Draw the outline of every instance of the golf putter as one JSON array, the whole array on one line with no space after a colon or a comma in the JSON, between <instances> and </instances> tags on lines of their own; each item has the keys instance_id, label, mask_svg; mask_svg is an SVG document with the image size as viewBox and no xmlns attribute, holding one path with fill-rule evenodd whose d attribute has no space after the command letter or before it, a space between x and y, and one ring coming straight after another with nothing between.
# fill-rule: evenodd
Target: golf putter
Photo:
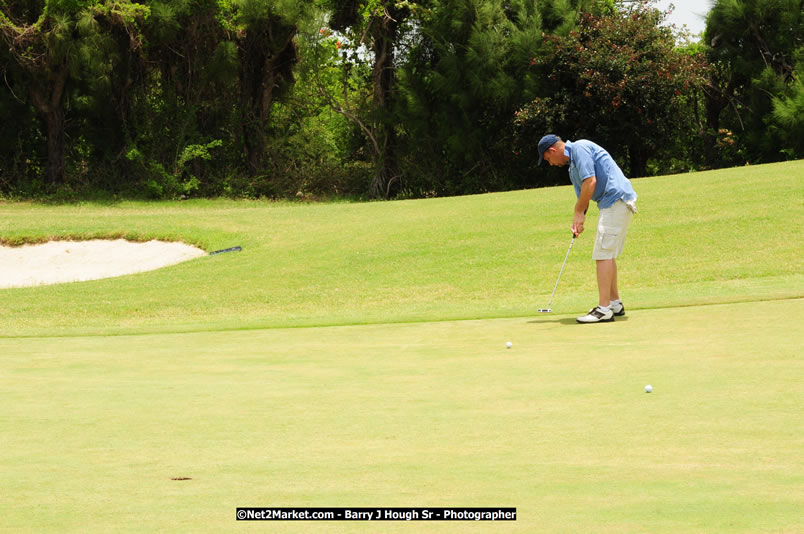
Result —
<instances>
[{"instance_id":1,"label":"golf putter","mask_svg":"<svg viewBox=\"0 0 804 534\"><path fill-rule=\"evenodd\" d=\"M573 236L571 241L563 263L555 285L548 304L547 308L538 309L538 313L552 313L551 304L557 288L559 282L568 258L570 252L575 240L577 236L573 232Z\"/></svg>"}]
</instances>

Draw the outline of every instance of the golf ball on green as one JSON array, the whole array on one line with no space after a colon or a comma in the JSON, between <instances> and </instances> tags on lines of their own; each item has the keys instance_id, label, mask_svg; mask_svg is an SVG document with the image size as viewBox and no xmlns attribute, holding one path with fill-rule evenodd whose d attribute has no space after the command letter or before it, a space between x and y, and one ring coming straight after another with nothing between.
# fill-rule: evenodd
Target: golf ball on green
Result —
<instances>
[{"instance_id":1,"label":"golf ball on green","mask_svg":"<svg viewBox=\"0 0 804 534\"><path fill-rule=\"evenodd\" d=\"M506 346L509 350L512 346L512 342L508 341L506 344Z\"/></svg>"},{"instance_id":2,"label":"golf ball on green","mask_svg":"<svg viewBox=\"0 0 804 534\"><path fill-rule=\"evenodd\" d=\"M651 385L646 385L645 388L645 392L648 393L652 392L652 388L653 389Z\"/></svg>"}]
</instances>

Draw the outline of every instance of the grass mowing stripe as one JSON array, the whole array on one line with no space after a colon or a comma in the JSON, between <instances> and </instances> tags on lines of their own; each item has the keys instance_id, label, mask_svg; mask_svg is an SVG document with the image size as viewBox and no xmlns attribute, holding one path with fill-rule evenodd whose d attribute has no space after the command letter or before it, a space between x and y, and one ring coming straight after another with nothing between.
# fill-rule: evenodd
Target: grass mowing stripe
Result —
<instances>
[{"instance_id":1,"label":"grass mowing stripe","mask_svg":"<svg viewBox=\"0 0 804 534\"><path fill-rule=\"evenodd\" d=\"M43 333L36 335L0 335L0 339L68 339L72 337L82 337L86 338L101 337L105 338L208 333L242 332L270 330L293 330L313 328L328 328L357 327L373 325L398 326L419 324L465 322L498 319L538 319L540 314L534 313L524 316L516 315L499 317L467 317L453 318L379 322L374 321L336 322L329 324L316 324L288 326L263 326L256 324L234 324L198 325L179 327L168 325L148 331L137 329L128 332L115 330L111 333L95 332L67 336L60 334ZM665 310L679 308L695 308L728 304L741 304L804 300L804 295L773 298L762 298L754 299L743 296L731 300L722 297L720 302L704 302L679 304L671 307L659 306L651 307L629 308L629 312L638 311ZM552 313L551 317L562 320L570 324L575 324L575 314L560 314Z\"/></svg>"}]
</instances>

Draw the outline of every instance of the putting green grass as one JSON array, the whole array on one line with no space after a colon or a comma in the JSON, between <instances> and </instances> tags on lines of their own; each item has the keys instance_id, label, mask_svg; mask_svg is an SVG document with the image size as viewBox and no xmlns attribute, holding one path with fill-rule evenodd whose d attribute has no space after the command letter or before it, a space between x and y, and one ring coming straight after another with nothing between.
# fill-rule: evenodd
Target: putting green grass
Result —
<instances>
[{"instance_id":1,"label":"putting green grass","mask_svg":"<svg viewBox=\"0 0 804 534\"><path fill-rule=\"evenodd\" d=\"M620 285L629 315L607 325L576 325L573 318L596 303L591 231L576 240L549 315L535 312L546 305L569 243L574 193L567 187L457 198L358 204L307 204L223 201L51 206L0 202L0 242L13 244L79 237L181 240L212 250L241 245L242 252L202 258L149 273L96 281L0 291L0 532L309 532L768 533L804 532L803 340L804 258L800 221L804 215L804 161L634 181L640 205L620 265ZM235 508L248 507L517 507L516 523L236 523ZM592 207L587 227L593 228L598 209Z\"/></svg>"},{"instance_id":2,"label":"putting green grass","mask_svg":"<svg viewBox=\"0 0 804 534\"><path fill-rule=\"evenodd\" d=\"M577 326L571 316L344 327L103 337L0 339L3 443L0 452L3 488L0 529L9 532L462 532L770 533L804 531L804 439L801 432L804 367L800 356L804 299L637 311L611 325ZM254 525L234 521L236 506L361 507L515 506L518 521L499 525L484 523L277 523Z\"/></svg>"}]
</instances>

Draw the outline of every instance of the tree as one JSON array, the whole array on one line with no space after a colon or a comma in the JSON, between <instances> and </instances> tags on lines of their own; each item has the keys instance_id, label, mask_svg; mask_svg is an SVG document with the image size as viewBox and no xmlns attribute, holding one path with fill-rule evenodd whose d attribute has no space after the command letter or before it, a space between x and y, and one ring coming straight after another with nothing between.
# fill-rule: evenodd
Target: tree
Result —
<instances>
[{"instance_id":1,"label":"tree","mask_svg":"<svg viewBox=\"0 0 804 534\"><path fill-rule=\"evenodd\" d=\"M550 36L551 49L542 63L548 67L549 92L522 109L516 118L520 129L531 133L530 137L538 139L539 132L551 131L570 139L582 137L596 140L630 168L630 176L646 176L648 159L674 145L680 132L690 127L686 120L687 104L705 84L707 68L702 56L686 54L676 48L675 36L671 28L662 26L663 13L644 2L630 4L616 3L607 13L583 13L578 28L567 36Z\"/></svg>"},{"instance_id":2,"label":"tree","mask_svg":"<svg viewBox=\"0 0 804 534\"><path fill-rule=\"evenodd\" d=\"M64 170L64 111L63 98L71 61L70 52L73 36L74 17L76 13L50 13L46 4L36 9L16 3L3 2L0 14L0 31L19 68L27 74L29 83L28 92L32 103L46 123L48 160L47 177L52 184L63 182Z\"/></svg>"},{"instance_id":3,"label":"tree","mask_svg":"<svg viewBox=\"0 0 804 534\"><path fill-rule=\"evenodd\" d=\"M218 0L149 0L151 14L144 29L146 43L140 54L123 56L120 75L115 86L116 103L121 110L121 119L118 126L125 138L124 155L116 165L130 184L143 190L150 197L177 197L199 191L213 195L216 191L213 175L217 171L224 175L228 169L242 170L242 128L238 125L237 102L233 96L238 94L237 70L238 66L236 46L225 29ZM214 148L216 158L212 158L209 150Z\"/></svg>"},{"instance_id":4,"label":"tree","mask_svg":"<svg viewBox=\"0 0 804 534\"><path fill-rule=\"evenodd\" d=\"M783 118L787 111L793 111L786 98L795 99L797 80L796 59L804 56L804 11L800 0L718 0L708 14L704 40L708 47L708 60L715 66L707 92L707 121L711 136L722 130L734 131L739 139L743 161L775 161L795 152L788 137L780 124L792 124Z\"/></svg>"},{"instance_id":5,"label":"tree","mask_svg":"<svg viewBox=\"0 0 804 534\"><path fill-rule=\"evenodd\" d=\"M776 129L783 144L782 150L790 160L804 158L804 82L798 77L790 87L785 96L773 98L773 105L772 124ZM804 72L800 63L797 72Z\"/></svg>"},{"instance_id":6,"label":"tree","mask_svg":"<svg viewBox=\"0 0 804 534\"><path fill-rule=\"evenodd\" d=\"M510 120L514 112L537 94L544 84L534 61L544 51L544 33L566 33L574 23L577 5L562 1L517 0L506 2L487 0L438 0L430 3L410 46L410 50L400 76L400 96L396 113L404 133L405 165L410 185L421 193L454 194L479 192L532 185L532 174L517 165L521 162L512 156Z\"/></svg>"},{"instance_id":7,"label":"tree","mask_svg":"<svg viewBox=\"0 0 804 534\"><path fill-rule=\"evenodd\" d=\"M285 97L293 83L297 54L295 39L297 28L307 15L308 4L282 0L150 0L151 15L145 29L147 40L143 57L129 62L130 110L126 123L128 141L122 165L128 179L143 185L150 197L177 196L193 193L218 194L249 183L248 191L269 191L271 165L265 148L269 144L271 114L276 102Z\"/></svg>"},{"instance_id":8,"label":"tree","mask_svg":"<svg viewBox=\"0 0 804 534\"><path fill-rule=\"evenodd\" d=\"M98 60L98 54L104 54L104 48L97 44L104 38L99 32L98 18L107 17L125 25L147 15L147 8L124 0L112 0L102 3L96 0L53 0L34 2L0 0L0 32L27 86L29 100L45 123L48 159L46 175L51 185L64 182L65 162L65 98L68 82L98 75L98 68L103 69L104 62Z\"/></svg>"},{"instance_id":9,"label":"tree","mask_svg":"<svg viewBox=\"0 0 804 534\"><path fill-rule=\"evenodd\" d=\"M246 151L249 172L253 177L263 169L266 141L266 131L273 102L284 95L294 82L293 68L298 60L295 38L299 22L306 16L307 4L302 2L253 0L221 0L222 16L231 39L236 43L238 53L240 105L244 147Z\"/></svg>"},{"instance_id":10,"label":"tree","mask_svg":"<svg viewBox=\"0 0 804 534\"><path fill-rule=\"evenodd\" d=\"M389 198L393 187L398 187L400 178L396 155L398 142L395 122L392 114L396 98L399 45L404 35L410 28L408 19L421 8L420 4L405 0L322 0L322 6L330 11L330 26L345 36L352 48L351 56L344 50L341 60L354 66L347 65L345 71L347 77L353 70L360 70L359 64L364 61L359 50L364 44L371 53L372 63L370 78L371 90L371 105L366 117L361 118L330 98L336 110L347 115L360 126L369 139L373 150L375 173L369 188L370 195L376 198Z\"/></svg>"}]
</instances>

